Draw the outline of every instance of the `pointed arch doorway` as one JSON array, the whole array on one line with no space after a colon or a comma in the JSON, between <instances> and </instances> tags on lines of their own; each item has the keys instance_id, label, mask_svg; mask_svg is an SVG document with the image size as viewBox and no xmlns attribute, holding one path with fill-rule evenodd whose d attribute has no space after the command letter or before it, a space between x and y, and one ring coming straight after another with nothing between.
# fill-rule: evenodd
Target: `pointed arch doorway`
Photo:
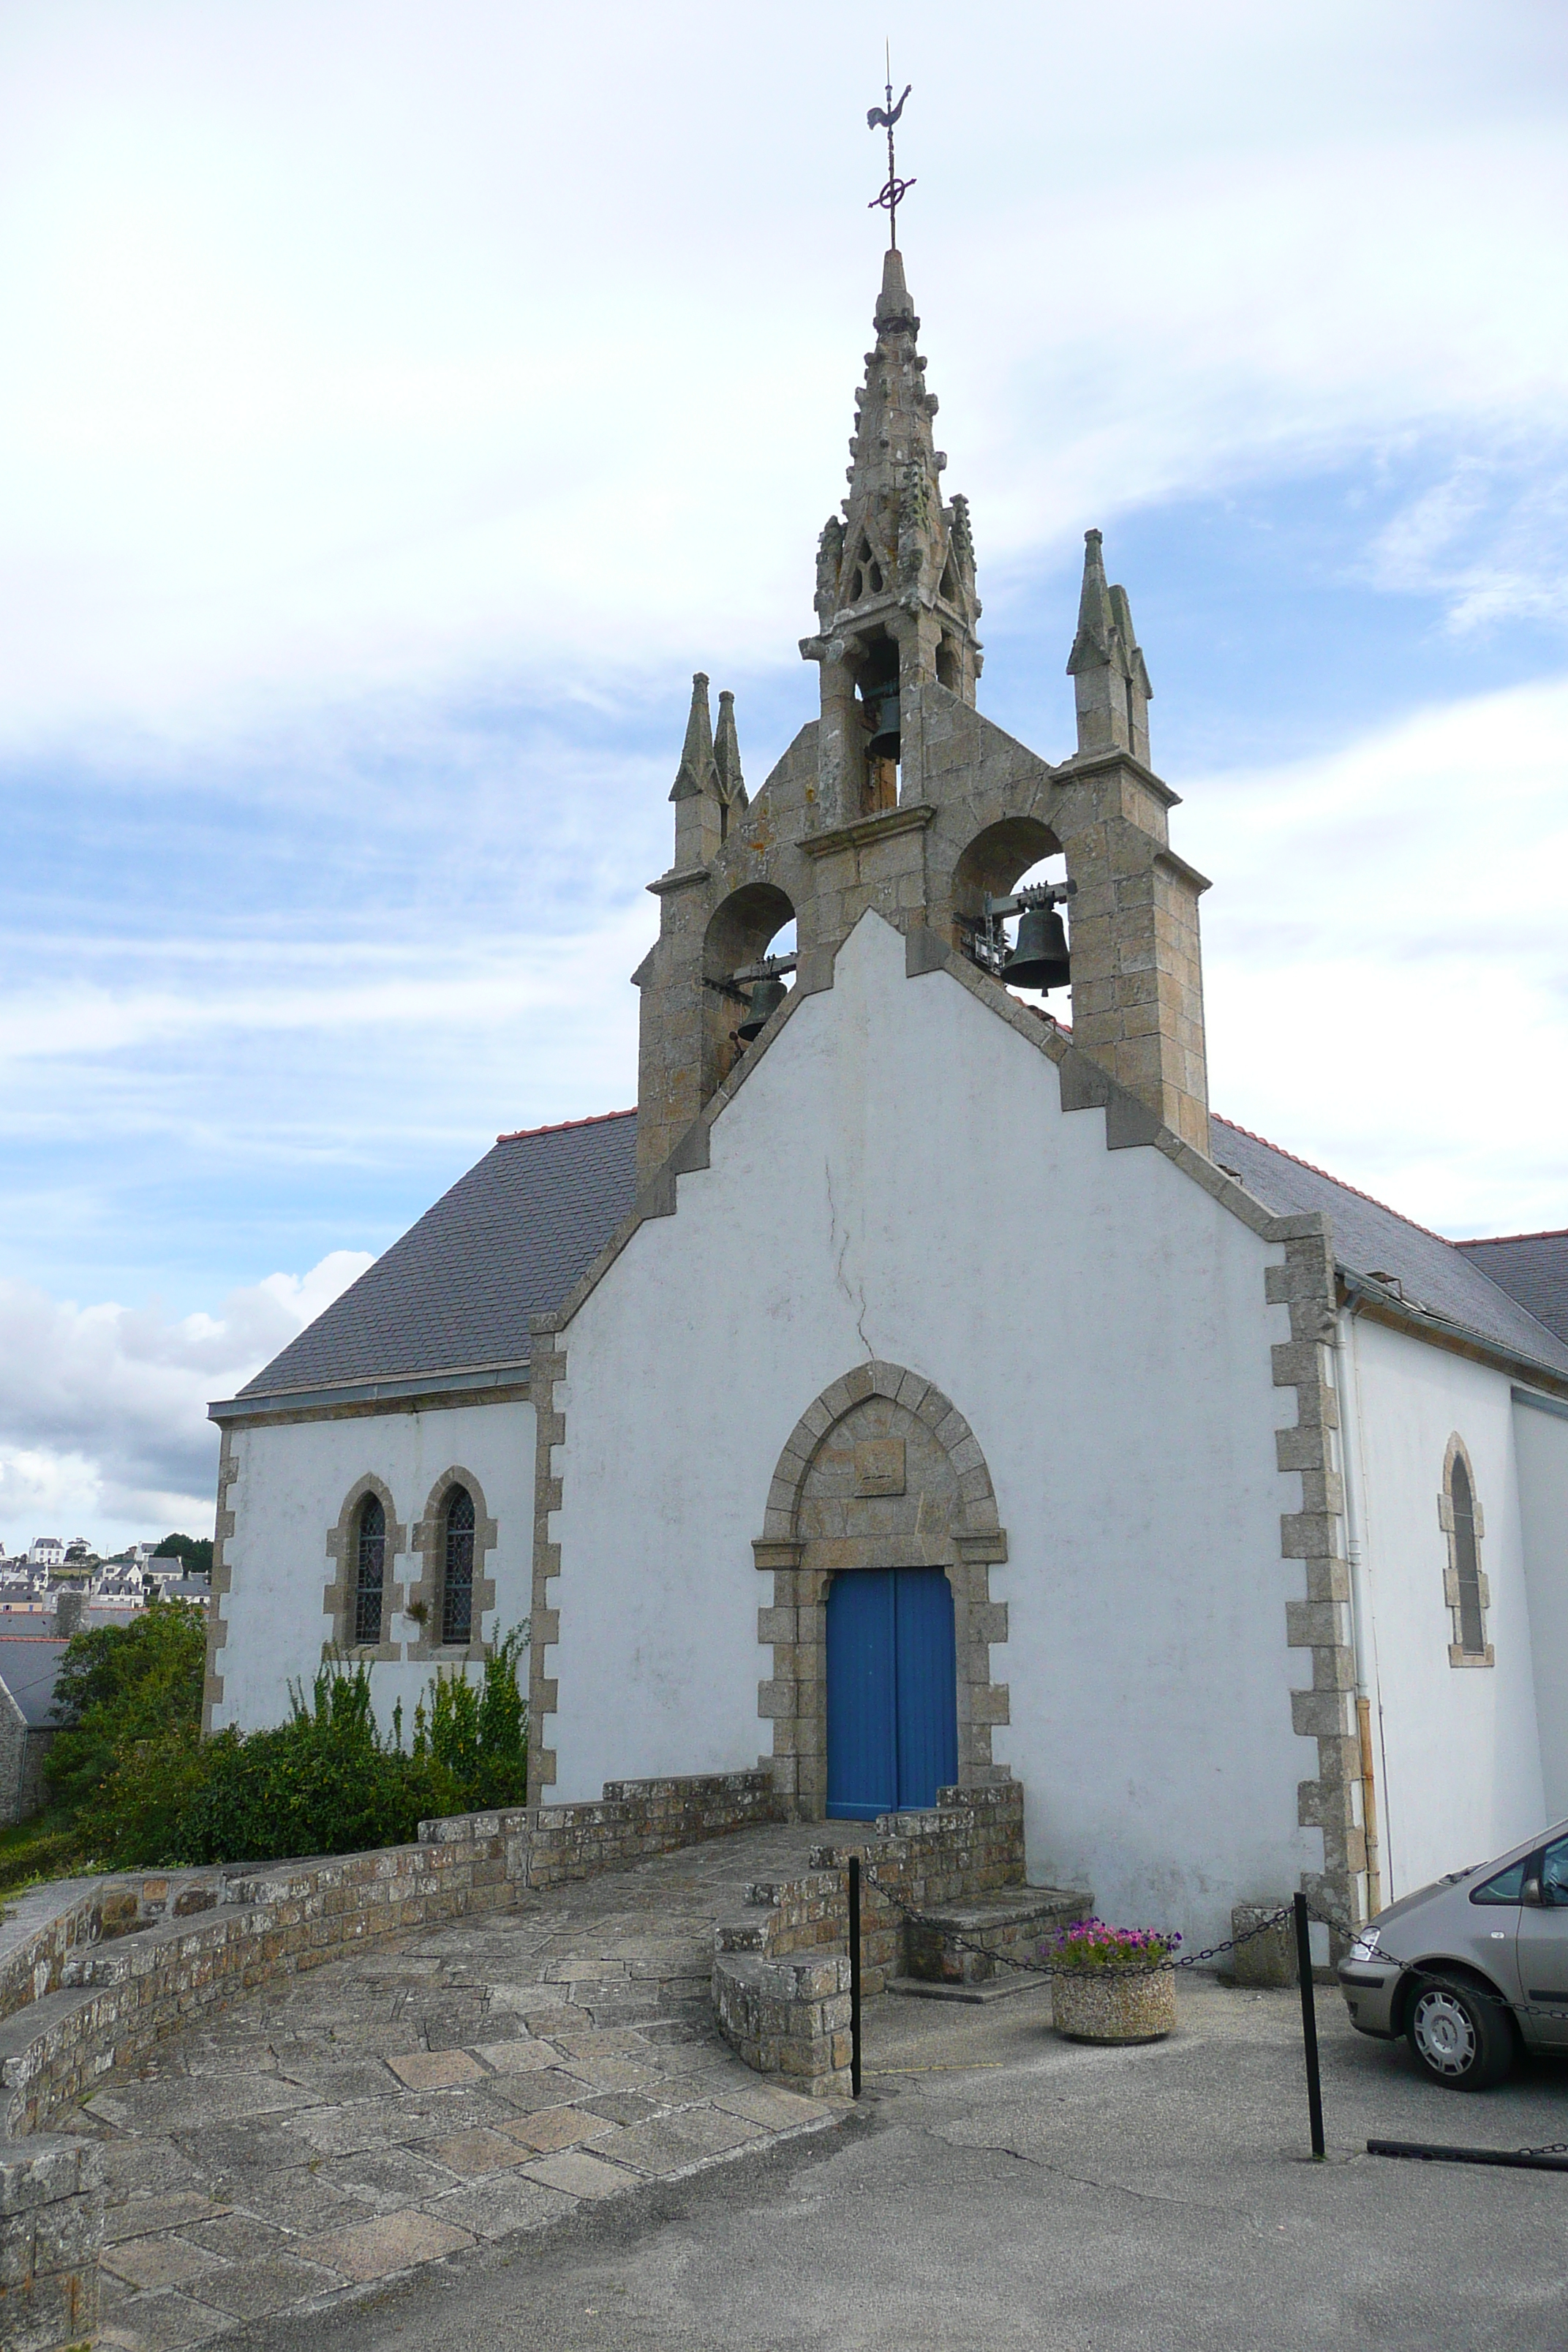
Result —
<instances>
[{"instance_id":1,"label":"pointed arch doorway","mask_svg":"<svg viewBox=\"0 0 1568 2352\"><path fill-rule=\"evenodd\" d=\"M941 1567L853 1570L835 1575L826 1603L826 1812L829 1819L871 1820L885 1812L931 1808L940 1788L955 1784L958 1775L956 1648L953 1594Z\"/></svg>"},{"instance_id":2,"label":"pointed arch doorway","mask_svg":"<svg viewBox=\"0 0 1568 2352\"><path fill-rule=\"evenodd\" d=\"M1007 1542L982 1446L952 1401L918 1372L879 1360L855 1368L825 1389L795 1426L778 1460L753 1554L757 1569L771 1578L771 1603L759 1610L759 1643L772 1646L773 1670L759 1685L758 1714L772 1724L771 1769L781 1795L801 1819L856 1818L932 1800L939 1787L980 1787L1010 1776L993 1758L993 1729L1009 1720L1009 1686L991 1675L993 1646L1008 1641L1007 1602L990 1597L990 1565L1007 1560ZM829 1805L829 1751L842 1763L862 1712L868 1775L874 1757L877 1778L835 1784ZM829 1616L832 1612L834 1731L829 1727ZM900 1712L904 1716L903 1765L898 1760ZM900 1674L900 1604L906 1627Z\"/></svg>"}]
</instances>

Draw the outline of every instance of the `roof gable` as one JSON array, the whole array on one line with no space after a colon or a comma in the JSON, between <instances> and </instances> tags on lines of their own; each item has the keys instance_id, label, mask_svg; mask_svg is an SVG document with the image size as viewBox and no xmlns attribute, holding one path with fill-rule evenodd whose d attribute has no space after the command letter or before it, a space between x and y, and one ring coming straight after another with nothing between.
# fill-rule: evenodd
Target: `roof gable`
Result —
<instances>
[{"instance_id":1,"label":"roof gable","mask_svg":"<svg viewBox=\"0 0 1568 2352\"><path fill-rule=\"evenodd\" d=\"M1564 1342L1568 1342L1568 1228L1541 1233L1464 1241L1455 1244L1464 1256Z\"/></svg>"},{"instance_id":2,"label":"roof gable","mask_svg":"<svg viewBox=\"0 0 1568 2352\"><path fill-rule=\"evenodd\" d=\"M505 1136L395 1243L239 1392L247 1400L427 1375L527 1366L530 1315L559 1304L630 1206L633 1190L636 1114L628 1111Z\"/></svg>"},{"instance_id":3,"label":"roof gable","mask_svg":"<svg viewBox=\"0 0 1568 2352\"><path fill-rule=\"evenodd\" d=\"M709 1130L814 990L799 984L639 1197L635 1197L636 1114L629 1111L503 1136L412 1228L239 1392L248 1404L275 1399L282 1410L326 1391L460 1384L462 1374L525 1376L532 1318L552 1328L570 1318L646 1217L676 1213L679 1176L707 1165ZM1499 1351L1568 1378L1568 1233L1456 1245L1262 1138L1216 1117L1211 1121L1211 1159L1191 1150L1058 1030L917 924L904 936L907 977L944 971L1058 1066L1064 1109L1103 1108L1109 1150L1152 1143L1233 1213L1272 1238L1275 1220L1328 1218L1337 1261L1352 1276L1375 1285L1385 1301L1467 1333Z\"/></svg>"},{"instance_id":4,"label":"roof gable","mask_svg":"<svg viewBox=\"0 0 1568 2352\"><path fill-rule=\"evenodd\" d=\"M1279 1147L1216 1116L1211 1121L1213 1159L1277 1214L1320 1211L1331 1218L1336 1259L1342 1268L1365 1280L1386 1277L1381 1286L1392 1303L1402 1303L1458 1326L1489 1344L1568 1375L1568 1337L1545 1323L1474 1258L1471 1245L1452 1243ZM1564 1242L1563 1272L1568 1276L1568 1243Z\"/></svg>"}]
</instances>

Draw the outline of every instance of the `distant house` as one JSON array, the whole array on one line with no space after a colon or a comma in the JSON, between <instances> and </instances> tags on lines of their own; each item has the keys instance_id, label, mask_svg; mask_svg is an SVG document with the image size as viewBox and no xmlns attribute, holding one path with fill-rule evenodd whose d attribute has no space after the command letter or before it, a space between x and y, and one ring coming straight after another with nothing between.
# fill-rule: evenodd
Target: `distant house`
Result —
<instances>
[{"instance_id":1,"label":"distant house","mask_svg":"<svg viewBox=\"0 0 1568 2352\"><path fill-rule=\"evenodd\" d=\"M161 1597L167 1601L180 1601L205 1606L211 1598L211 1588L207 1580L195 1577L183 1577L163 1585Z\"/></svg>"},{"instance_id":2,"label":"distant house","mask_svg":"<svg viewBox=\"0 0 1568 2352\"><path fill-rule=\"evenodd\" d=\"M64 1640L0 1633L0 1823L15 1823L38 1812L44 1801L43 1767L56 1730L51 1716L57 1672L68 1643Z\"/></svg>"},{"instance_id":3,"label":"distant house","mask_svg":"<svg viewBox=\"0 0 1568 2352\"><path fill-rule=\"evenodd\" d=\"M47 1568L53 1568L63 1564L66 1558L67 1548L64 1540L57 1537L40 1537L36 1538L27 1556L32 1565Z\"/></svg>"}]
</instances>

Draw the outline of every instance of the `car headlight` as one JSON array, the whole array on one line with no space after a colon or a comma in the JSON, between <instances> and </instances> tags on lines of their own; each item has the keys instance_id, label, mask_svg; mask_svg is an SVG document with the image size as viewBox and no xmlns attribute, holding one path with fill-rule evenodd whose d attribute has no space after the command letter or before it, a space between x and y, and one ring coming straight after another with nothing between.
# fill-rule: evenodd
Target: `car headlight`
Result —
<instances>
[{"instance_id":1,"label":"car headlight","mask_svg":"<svg viewBox=\"0 0 1568 2352\"><path fill-rule=\"evenodd\" d=\"M1347 1957L1349 1962L1363 1964L1374 1961L1380 1958L1379 1951L1380 1930L1375 1927L1363 1928L1352 1943Z\"/></svg>"}]
</instances>

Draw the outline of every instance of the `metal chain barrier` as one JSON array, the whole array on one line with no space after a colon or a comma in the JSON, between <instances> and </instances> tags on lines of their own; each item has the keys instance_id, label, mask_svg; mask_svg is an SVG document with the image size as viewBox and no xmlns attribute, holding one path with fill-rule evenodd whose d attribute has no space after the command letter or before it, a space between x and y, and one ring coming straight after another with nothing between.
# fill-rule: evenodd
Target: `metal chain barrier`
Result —
<instances>
[{"instance_id":1,"label":"metal chain barrier","mask_svg":"<svg viewBox=\"0 0 1568 2352\"><path fill-rule=\"evenodd\" d=\"M1366 1930L1297 1898L1236 1936L1179 1958L1104 1964L1093 1972L1100 1977L1145 1977L1197 1968L1290 1922L1295 1929L1302 2007L1313 2156L1321 2160L1325 2153L1307 1936L1309 1921L1317 1923L1352 1947ZM1568 2171L1568 2141L1508 2151L1446 2147L1393 2141L1368 2140L1369 2154ZM1047 1960L1028 1962L942 1927L943 1942L1017 1973L1042 1980L1081 1973L1068 1964ZM859 1883L863 1867L857 1856L850 1863L855 2028L854 2091L859 2096ZM1468 1990L1514 2013L1568 2023L1568 2011L1529 2001L1514 2001L1467 1980ZM873 1870L863 1874L882 1901L910 1925L930 1929L942 1924L911 1906L881 1882ZM1436 1982L1439 1972L1403 1959L1380 1946L1374 1948L1376 1961Z\"/></svg>"},{"instance_id":2,"label":"metal chain barrier","mask_svg":"<svg viewBox=\"0 0 1568 2352\"><path fill-rule=\"evenodd\" d=\"M1110 1963L1095 1969L1096 1976L1145 1976L1195 1968L1274 1929L1292 1917L1292 1911L1287 1906L1254 1925L1243 1934L1180 1958L1144 1962ZM962 1949L1023 1974L1048 1979L1059 1975L1079 1975L1081 1971L1068 1965L1026 1961L943 1928L943 1939ZM910 1924L929 1928L938 1923L912 1908L879 1880L868 1868L864 1875L881 1899Z\"/></svg>"}]
</instances>

